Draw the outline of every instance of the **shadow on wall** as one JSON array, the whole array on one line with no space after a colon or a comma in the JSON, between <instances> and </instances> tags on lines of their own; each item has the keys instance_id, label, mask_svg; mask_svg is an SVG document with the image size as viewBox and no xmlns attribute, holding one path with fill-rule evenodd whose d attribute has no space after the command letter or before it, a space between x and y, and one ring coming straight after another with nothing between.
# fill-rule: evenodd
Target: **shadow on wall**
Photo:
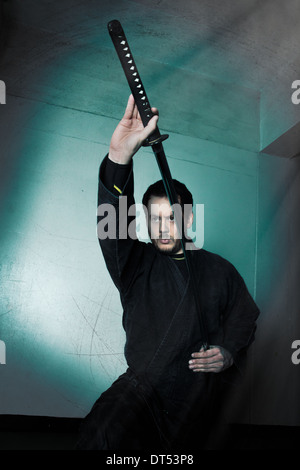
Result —
<instances>
[{"instance_id":1,"label":"shadow on wall","mask_svg":"<svg viewBox=\"0 0 300 470\"><path fill-rule=\"evenodd\" d=\"M300 426L300 386L299 365L291 360L295 351L292 346L294 341L300 340L300 319L299 315L300 297L299 285L300 273L300 158L290 160L262 155L260 159L260 182L258 243L257 290L256 301L261 311L257 324L256 338L249 351L248 364L242 385L228 401L229 422L276 426Z\"/></svg>"},{"instance_id":2,"label":"shadow on wall","mask_svg":"<svg viewBox=\"0 0 300 470\"><path fill-rule=\"evenodd\" d=\"M9 26L11 19L11 9L10 11L11 4L10 0L0 0L0 56L7 43L10 30Z\"/></svg>"},{"instance_id":3,"label":"shadow on wall","mask_svg":"<svg viewBox=\"0 0 300 470\"><path fill-rule=\"evenodd\" d=\"M299 285L300 271L300 159L284 159L262 155L260 159L260 208L258 242L257 295L257 301L262 310L259 325L253 363L254 373L252 384L252 398L253 402L252 417L254 423L263 424L300 425L300 405L299 401L300 387L299 369L291 360L293 351L291 347L294 340L299 340L300 324L299 314L300 296Z\"/></svg>"}]
</instances>

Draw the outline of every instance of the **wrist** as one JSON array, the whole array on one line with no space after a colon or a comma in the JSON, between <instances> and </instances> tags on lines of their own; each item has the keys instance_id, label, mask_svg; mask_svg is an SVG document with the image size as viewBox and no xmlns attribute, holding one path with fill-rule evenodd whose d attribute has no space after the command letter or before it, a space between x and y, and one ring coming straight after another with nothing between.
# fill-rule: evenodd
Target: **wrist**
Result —
<instances>
[{"instance_id":1,"label":"wrist","mask_svg":"<svg viewBox=\"0 0 300 470\"><path fill-rule=\"evenodd\" d=\"M132 156L129 156L121 155L112 151L109 151L108 156L109 159L113 162L121 165L125 165L130 164L131 160L132 160Z\"/></svg>"}]
</instances>

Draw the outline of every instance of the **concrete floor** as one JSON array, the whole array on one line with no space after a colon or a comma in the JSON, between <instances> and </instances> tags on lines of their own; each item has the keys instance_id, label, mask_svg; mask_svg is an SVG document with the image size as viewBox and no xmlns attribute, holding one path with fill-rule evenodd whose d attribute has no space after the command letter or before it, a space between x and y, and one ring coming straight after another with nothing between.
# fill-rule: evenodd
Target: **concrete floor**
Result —
<instances>
[{"instance_id":1,"label":"concrete floor","mask_svg":"<svg viewBox=\"0 0 300 470\"><path fill-rule=\"evenodd\" d=\"M0 450L75 450L78 432L81 420L43 417L21 417L12 416L5 418L5 422L0 427ZM226 433L226 443L224 448L216 450L295 450L299 448L300 431L300 427L278 426L256 426L236 424L229 427Z\"/></svg>"}]
</instances>

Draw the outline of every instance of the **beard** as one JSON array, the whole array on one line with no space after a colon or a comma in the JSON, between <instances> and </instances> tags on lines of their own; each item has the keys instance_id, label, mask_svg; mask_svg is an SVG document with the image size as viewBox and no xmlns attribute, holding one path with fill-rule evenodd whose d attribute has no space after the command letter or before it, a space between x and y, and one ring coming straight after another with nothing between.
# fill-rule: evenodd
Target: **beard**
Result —
<instances>
[{"instance_id":1,"label":"beard","mask_svg":"<svg viewBox=\"0 0 300 470\"><path fill-rule=\"evenodd\" d=\"M171 237L171 238L166 239L169 240L165 243L160 240L166 240L164 239L151 239L151 241L155 248L162 253L169 254L174 254L178 253L181 249L181 239L175 239Z\"/></svg>"}]
</instances>

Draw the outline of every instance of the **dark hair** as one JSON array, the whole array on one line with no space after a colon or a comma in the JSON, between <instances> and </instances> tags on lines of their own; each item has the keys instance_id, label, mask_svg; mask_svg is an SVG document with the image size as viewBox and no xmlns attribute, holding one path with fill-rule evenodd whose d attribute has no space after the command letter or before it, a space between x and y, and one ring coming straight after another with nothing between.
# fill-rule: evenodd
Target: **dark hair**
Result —
<instances>
[{"instance_id":1,"label":"dark hair","mask_svg":"<svg viewBox=\"0 0 300 470\"><path fill-rule=\"evenodd\" d=\"M166 197L166 193L164 184L162 180L159 180L148 187L143 197L142 202L143 205L148 208L148 204L151 197ZM179 202L184 210L184 204L189 204L191 209L193 205L193 198L191 193L184 184L173 178L173 182L175 190L179 199Z\"/></svg>"}]
</instances>

